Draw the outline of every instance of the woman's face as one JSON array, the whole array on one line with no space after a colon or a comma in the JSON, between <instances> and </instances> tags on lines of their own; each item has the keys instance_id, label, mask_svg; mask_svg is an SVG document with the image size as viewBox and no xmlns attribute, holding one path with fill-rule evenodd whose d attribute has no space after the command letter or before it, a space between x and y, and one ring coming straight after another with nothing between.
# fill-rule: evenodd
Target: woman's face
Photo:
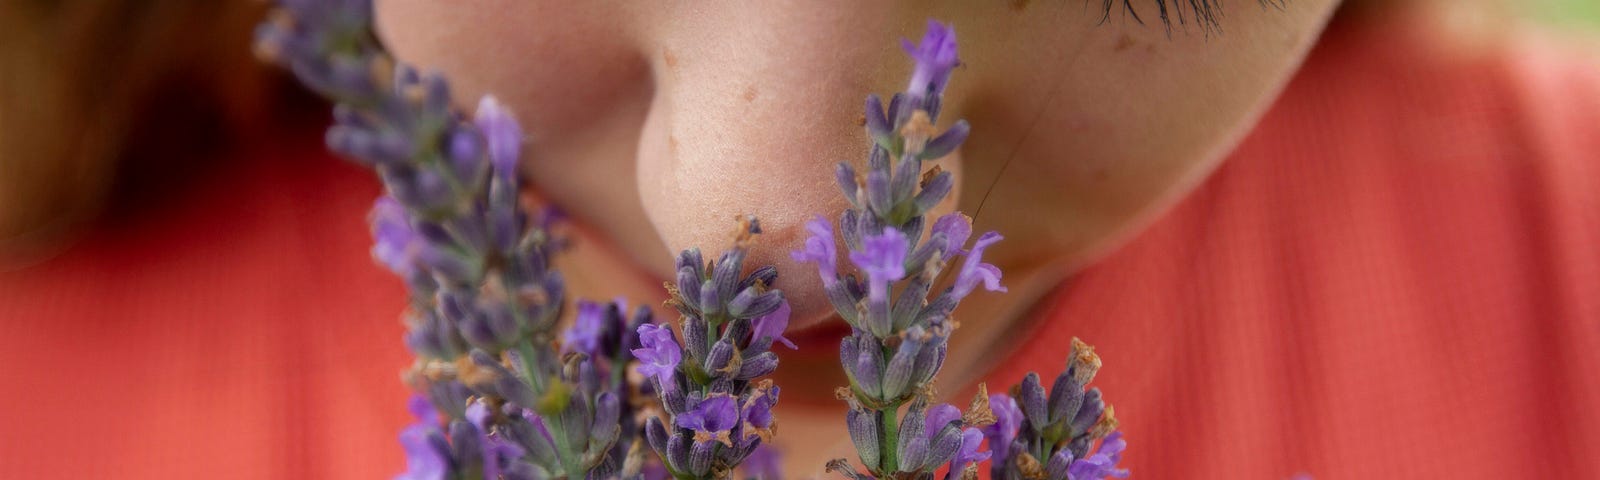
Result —
<instances>
[{"instance_id":1,"label":"woman's face","mask_svg":"<svg viewBox=\"0 0 1600 480\"><path fill-rule=\"evenodd\" d=\"M1118 0L1103 22L1100 2L1029 0L974 2L862 2L857 0L580 2L537 0L388 1L377 2L380 35L402 61L447 74L463 102L491 92L513 108L530 136L524 165L539 193L563 207L599 247L598 263L641 271L645 278L667 278L673 251L694 246L714 253L728 245L737 214L756 213L767 231L756 243L757 260L777 265L801 326L822 316L823 304L815 274L787 257L802 241L800 224L817 213L837 213L845 204L832 183L835 163L864 159L867 140L859 123L864 96L901 91L912 65L898 45L901 38L917 39L929 18L950 22L958 36L962 61L947 90L944 123L965 117L974 129L964 149L941 163L959 179L952 205L975 217L975 229L1000 229L1009 238L991 259L1004 268L1079 263L1131 233L1196 183L1249 128L1311 46L1337 0L1295 0L1280 8L1239 1L1216 7L1220 31L1205 32L1186 2L1169 2L1171 31L1160 22L1155 1L1133 1L1141 26Z\"/></svg>"}]
</instances>

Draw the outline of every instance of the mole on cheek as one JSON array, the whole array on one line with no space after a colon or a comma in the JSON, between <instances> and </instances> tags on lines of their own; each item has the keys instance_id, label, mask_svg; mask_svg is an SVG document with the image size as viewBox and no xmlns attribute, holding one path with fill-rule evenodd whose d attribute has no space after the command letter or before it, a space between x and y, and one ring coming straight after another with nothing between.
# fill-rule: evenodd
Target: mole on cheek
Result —
<instances>
[{"instance_id":1,"label":"mole on cheek","mask_svg":"<svg viewBox=\"0 0 1600 480\"><path fill-rule=\"evenodd\" d=\"M759 91L755 85L749 85L745 87L741 96L745 102L751 102L755 100L759 95Z\"/></svg>"}]
</instances>

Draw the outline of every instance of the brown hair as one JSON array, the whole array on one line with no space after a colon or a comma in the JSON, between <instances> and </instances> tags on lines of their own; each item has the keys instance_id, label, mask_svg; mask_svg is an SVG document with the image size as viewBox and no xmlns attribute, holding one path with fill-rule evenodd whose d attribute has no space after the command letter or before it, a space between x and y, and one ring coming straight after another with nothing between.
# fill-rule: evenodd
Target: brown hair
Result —
<instances>
[{"instance_id":1,"label":"brown hair","mask_svg":"<svg viewBox=\"0 0 1600 480\"><path fill-rule=\"evenodd\" d=\"M184 84L186 101L213 105L231 122L247 120L260 110L262 89L270 80L250 57L249 42L253 24L262 16L264 3L241 0L156 0L136 1L74 0L19 0L0 3L0 261L8 250L24 247L89 216L98 206L141 119L156 117L165 105L153 105L151 99L178 83Z\"/></svg>"}]
</instances>

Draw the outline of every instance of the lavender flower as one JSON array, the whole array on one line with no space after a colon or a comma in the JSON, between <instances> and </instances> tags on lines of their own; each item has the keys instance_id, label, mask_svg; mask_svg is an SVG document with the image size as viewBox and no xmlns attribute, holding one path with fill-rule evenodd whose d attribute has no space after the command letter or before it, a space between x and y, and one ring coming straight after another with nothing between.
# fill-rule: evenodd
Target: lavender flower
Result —
<instances>
[{"instance_id":1,"label":"lavender flower","mask_svg":"<svg viewBox=\"0 0 1600 480\"><path fill-rule=\"evenodd\" d=\"M740 422L740 414L737 402L733 397L724 394L711 396L699 402L689 410L677 416L673 421L676 426L694 431L697 442L706 441L718 441L727 445L732 443L727 434Z\"/></svg>"},{"instance_id":2,"label":"lavender flower","mask_svg":"<svg viewBox=\"0 0 1600 480\"><path fill-rule=\"evenodd\" d=\"M395 478L399 480L441 480L454 477L451 470L449 445L439 426L439 416L430 403L423 396L414 396L410 402L411 411L418 421L404 429L400 435L400 441L405 450L407 459L407 470Z\"/></svg>"},{"instance_id":3,"label":"lavender flower","mask_svg":"<svg viewBox=\"0 0 1600 480\"><path fill-rule=\"evenodd\" d=\"M642 348L632 350L632 354L640 363L638 369L640 373L648 376L665 385L675 385L674 376L681 359L681 349L674 338L670 328L652 324L638 326L638 333Z\"/></svg>"},{"instance_id":4,"label":"lavender flower","mask_svg":"<svg viewBox=\"0 0 1600 480\"><path fill-rule=\"evenodd\" d=\"M935 95L942 93L952 70L960 63L957 54L957 45L954 31L940 22L929 20L924 38L916 45L911 44L909 40L902 40L903 49L916 60L916 65L906 91L913 96L920 96L931 92Z\"/></svg>"},{"instance_id":5,"label":"lavender flower","mask_svg":"<svg viewBox=\"0 0 1600 480\"><path fill-rule=\"evenodd\" d=\"M583 304L580 322L560 336L571 344L556 348L556 322L564 309L565 283L551 267L551 258L565 244L547 231L551 216L533 213L519 201L522 130L511 112L491 97L482 98L472 116L456 110L449 85L440 75L422 73L393 61L371 32L371 0L283 0L273 19L257 29L258 52L293 71L306 85L335 101L334 120L325 138L331 148L376 171L386 190L373 209L374 258L405 279L412 293L405 341L420 357L407 379L450 415L445 431L407 430L405 444L415 460L410 475L422 478L437 476L439 461L428 452L448 452L451 476L521 478L612 476L634 431L625 376L628 351L639 346L633 331L650 320L647 309L625 320L620 305Z\"/></svg>"},{"instance_id":6,"label":"lavender flower","mask_svg":"<svg viewBox=\"0 0 1600 480\"><path fill-rule=\"evenodd\" d=\"M633 350L640 363L640 373L650 376L667 418L652 418L646 423L645 438L674 478L721 478L731 472L771 436L777 422L772 410L778 399L779 388L763 378L778 367L777 355L769 350L774 341L793 346L783 335L790 311L780 291L767 288L776 278L777 270L767 265L745 273L746 246L761 229L753 216L741 221L734 246L708 265L697 249L686 250L677 257L675 282L669 284L670 304L682 315L682 340L675 339L669 327L646 325L639 330L643 348Z\"/></svg>"},{"instance_id":7,"label":"lavender flower","mask_svg":"<svg viewBox=\"0 0 1600 480\"><path fill-rule=\"evenodd\" d=\"M840 358L851 384L839 394L851 404L847 419L858 455L875 478L924 478L943 466L949 468L953 479L967 474L970 465L988 458L988 452L979 451L982 435L977 429L988 424L987 411L967 419L953 406L941 405L925 410L932 381L943 364L954 323L949 318L958 303L981 283L990 291L1003 291L998 268L981 261L982 252L1000 239L998 233L986 233L969 251L962 248L971 233L970 219L960 214L945 215L929 225L925 215L953 189L953 177L937 166L924 170L924 162L938 160L956 149L970 133L966 122L959 122L941 134L934 126L950 72L958 62L954 33L942 24L932 21L920 44L904 43L917 64L907 91L893 96L885 113L882 100L870 95L866 103L866 125L872 144L864 168L841 163L836 170L836 183L852 207L839 215L839 229L850 260L862 276L842 276L837 268L833 230L823 218L808 222L805 249L792 254L794 260L815 263L831 303L853 330L840 344ZM964 256L963 268L954 285L934 295L938 275L955 256ZM855 478L865 477L843 461L830 463L830 469ZM901 407L911 403L903 418L897 418Z\"/></svg>"},{"instance_id":8,"label":"lavender flower","mask_svg":"<svg viewBox=\"0 0 1600 480\"><path fill-rule=\"evenodd\" d=\"M1002 239L1000 235L994 232L989 232L979 237L970 251L966 253L963 265L951 294L958 301L970 293L981 282L988 291L1006 291L1005 287L1000 285L1001 271L992 264L981 263L981 255L986 248Z\"/></svg>"},{"instance_id":9,"label":"lavender flower","mask_svg":"<svg viewBox=\"0 0 1600 480\"><path fill-rule=\"evenodd\" d=\"M1094 480L1126 477L1129 471L1117 467L1126 444L1117 428L1117 422L1112 408L1103 402L1099 388L1084 389L1101 367L1101 361L1090 346L1075 337L1066 370L1057 377L1047 392L1037 374L1029 373L1009 397L996 395L989 402L997 422L983 432L990 443L995 454L990 478L1008 480L1044 478L1050 480ZM1091 450L1091 446L1098 441L1099 445Z\"/></svg>"}]
</instances>

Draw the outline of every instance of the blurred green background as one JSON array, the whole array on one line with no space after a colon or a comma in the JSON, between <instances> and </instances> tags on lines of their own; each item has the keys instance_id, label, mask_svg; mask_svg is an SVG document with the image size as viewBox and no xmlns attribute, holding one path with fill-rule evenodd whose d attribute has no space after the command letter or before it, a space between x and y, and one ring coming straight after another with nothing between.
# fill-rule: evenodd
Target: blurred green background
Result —
<instances>
[{"instance_id":1,"label":"blurred green background","mask_svg":"<svg viewBox=\"0 0 1600 480\"><path fill-rule=\"evenodd\" d=\"M1529 14L1538 20L1565 27L1581 28L1594 32L1600 31L1600 0L1532 0L1528 2Z\"/></svg>"}]
</instances>

